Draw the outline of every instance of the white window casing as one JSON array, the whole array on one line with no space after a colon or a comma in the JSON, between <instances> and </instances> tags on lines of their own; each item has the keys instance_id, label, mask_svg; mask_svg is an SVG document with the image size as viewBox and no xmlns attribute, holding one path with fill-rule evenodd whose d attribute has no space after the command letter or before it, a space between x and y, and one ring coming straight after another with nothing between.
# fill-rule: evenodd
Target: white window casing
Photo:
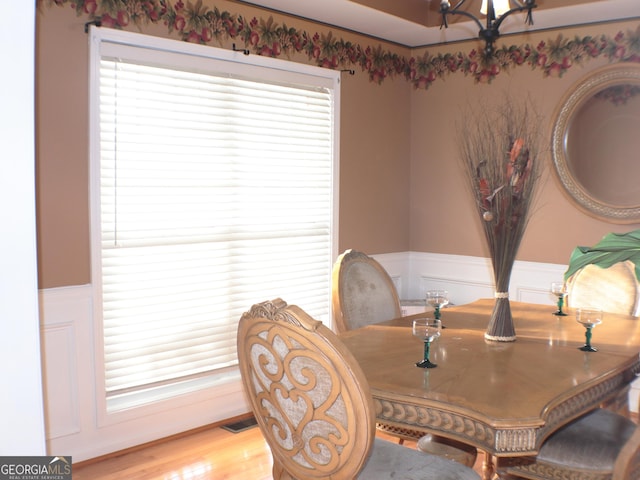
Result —
<instances>
[{"instance_id":1,"label":"white window casing","mask_svg":"<svg viewBox=\"0 0 640 480\"><path fill-rule=\"evenodd\" d=\"M126 32L91 27L90 136L90 172L92 268L96 343L96 388L103 396L105 417L129 409L165 401L236 378L236 321L252 304L278 297L300 306L316 318L330 322L330 282L332 262L336 254L339 72L273 59Z\"/></svg>"}]
</instances>

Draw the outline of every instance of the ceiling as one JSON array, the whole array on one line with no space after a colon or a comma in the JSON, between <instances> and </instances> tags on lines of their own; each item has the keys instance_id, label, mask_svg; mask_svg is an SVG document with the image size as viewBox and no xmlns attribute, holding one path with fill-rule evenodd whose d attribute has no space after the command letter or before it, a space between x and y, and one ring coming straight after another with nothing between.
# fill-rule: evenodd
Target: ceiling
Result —
<instances>
[{"instance_id":1,"label":"ceiling","mask_svg":"<svg viewBox=\"0 0 640 480\"><path fill-rule=\"evenodd\" d=\"M476 38L478 34L477 26L463 17L458 16L450 19L449 29L440 29L441 19L439 14L440 0L257 0L240 2L258 6L362 33L410 47L424 46ZM536 0L538 6L533 12L534 26L525 25L524 14L518 13L506 18L500 29L501 34L518 33L527 30L531 31L552 28L634 18L640 18L640 0ZM465 8L474 13L479 10L480 0L466 0ZM455 5L456 0L452 0L450 4Z\"/></svg>"}]
</instances>

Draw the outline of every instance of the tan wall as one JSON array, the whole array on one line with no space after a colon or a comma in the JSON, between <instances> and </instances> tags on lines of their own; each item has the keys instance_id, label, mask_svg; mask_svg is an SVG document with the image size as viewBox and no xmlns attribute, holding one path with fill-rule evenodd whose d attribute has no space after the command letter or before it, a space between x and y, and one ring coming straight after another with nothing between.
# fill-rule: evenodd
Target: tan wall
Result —
<instances>
[{"instance_id":1,"label":"tan wall","mask_svg":"<svg viewBox=\"0 0 640 480\"><path fill-rule=\"evenodd\" d=\"M71 9L51 8L38 12L36 42L36 166L37 200L38 267L40 288L85 284L89 282L88 133L88 42L83 30L82 19L77 18Z\"/></svg>"},{"instance_id":2,"label":"tan wall","mask_svg":"<svg viewBox=\"0 0 640 480\"><path fill-rule=\"evenodd\" d=\"M542 78L542 71L523 66L500 75L489 85L474 84L473 79L460 74L452 74L434 82L429 89L414 89L400 74L379 83L370 81L368 73L355 64L356 75L342 74L342 88L339 249L357 248L372 254L412 250L439 253L487 256L479 224L461 179L453 133L459 109L467 100L500 98L506 90L527 92L541 101L542 112L548 120L563 93L577 80L604 61L600 60L583 66L574 66L561 78ZM89 17L75 12L68 1L64 6L43 6L37 14L37 50L36 54L38 242L40 288L85 284L90 281L88 191L88 48L84 25ZM638 225L614 225L593 219L577 210L568 200L553 177L546 175L540 202L526 234L518 259L565 264L575 244L593 244L607 232L632 230ZM363 47L381 48L384 52L406 57L412 54L408 49L298 19L274 15L273 20L299 30L342 38ZM234 2L205 0L204 5L266 21L271 13ZM605 25L572 31L567 34L614 33L623 28L637 28L637 23ZM169 35L163 24L141 26L142 33L178 38L175 34ZM544 32L531 39L506 37L512 43L535 42L555 37L558 32ZM442 51L467 51L476 46L477 41L446 46ZM305 55L297 54L291 60L311 63ZM223 40L222 46L229 49L233 40ZM550 162L547 157L544 162L548 175ZM137 27L130 25L129 30L138 31ZM215 39L209 45L220 46Z\"/></svg>"},{"instance_id":3,"label":"tan wall","mask_svg":"<svg viewBox=\"0 0 640 480\"><path fill-rule=\"evenodd\" d=\"M412 92L411 179L411 222L410 247L412 251L480 256L489 257L477 213L463 177L456 140L456 123L469 104L476 105L480 102L497 103L506 95L516 98L530 95L541 114L547 150L537 161L544 162L544 167L537 202L516 259L525 261L567 264L572 250L576 245L594 245L608 232L625 232L639 228L640 224L617 225L598 220L584 213L573 204L553 174L550 153L552 121L555 110L564 94L576 83L595 69L608 64L605 58L593 60L586 60L583 65L574 65L560 78L550 76L544 77L542 71L525 65L501 73L489 84L475 83L473 78L460 73L447 76L444 80L437 79L427 90L416 90ZM567 38L606 34L613 36L620 31L636 30L640 24L636 21L563 30L562 34ZM527 36L505 37L504 41L516 45L527 43L535 46L541 41L549 42L556 39L558 32L545 32ZM467 52L476 47L479 42L467 42L443 48L443 52ZM640 176L640 164L629 175ZM425 52L413 52L419 56Z\"/></svg>"},{"instance_id":4,"label":"tan wall","mask_svg":"<svg viewBox=\"0 0 640 480\"><path fill-rule=\"evenodd\" d=\"M367 80L363 73L352 77L343 77L342 92L340 195L339 250L354 248L373 254L409 250L409 175L410 123L409 106L410 86L405 80L397 79L385 83L383 88Z\"/></svg>"},{"instance_id":5,"label":"tan wall","mask_svg":"<svg viewBox=\"0 0 640 480\"><path fill-rule=\"evenodd\" d=\"M40 289L90 283L88 179L88 43L84 28L87 16L76 16L74 9L66 5L40 8L37 19L37 167L39 282ZM409 250L408 209L409 107L410 85L403 79L389 79L380 85L369 81L369 75L357 68L354 76L343 74L340 135L341 139L339 249L356 248L372 253L379 253ZM208 0L203 3L248 18L269 19L269 12L228 2ZM301 30L328 35L328 28L281 16L274 16L274 21ZM346 32L333 32L334 35L364 46L379 46L379 42ZM142 27L142 33L168 36L166 27L159 25ZM385 43L383 49L405 56L409 53L408 49ZM297 54L294 60L310 63L305 55ZM225 48L232 48L230 40L222 43ZM213 40L211 46L221 46ZM132 25L128 30L137 31Z\"/></svg>"}]
</instances>

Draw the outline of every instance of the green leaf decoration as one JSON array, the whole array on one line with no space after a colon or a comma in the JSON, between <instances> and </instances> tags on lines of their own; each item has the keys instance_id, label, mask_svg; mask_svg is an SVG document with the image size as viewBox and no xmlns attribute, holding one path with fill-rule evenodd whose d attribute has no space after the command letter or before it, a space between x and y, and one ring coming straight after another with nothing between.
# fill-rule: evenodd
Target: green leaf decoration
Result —
<instances>
[{"instance_id":1,"label":"green leaf decoration","mask_svg":"<svg viewBox=\"0 0 640 480\"><path fill-rule=\"evenodd\" d=\"M596 245L592 247L579 246L574 249L571 255L568 268L564 275L565 282L576 272L587 265L592 264L596 265L602 268L607 268L619 262L623 262L629 260L635 264L635 272L636 276L640 281L640 229L626 233L620 234L612 233L608 234Z\"/></svg>"}]
</instances>

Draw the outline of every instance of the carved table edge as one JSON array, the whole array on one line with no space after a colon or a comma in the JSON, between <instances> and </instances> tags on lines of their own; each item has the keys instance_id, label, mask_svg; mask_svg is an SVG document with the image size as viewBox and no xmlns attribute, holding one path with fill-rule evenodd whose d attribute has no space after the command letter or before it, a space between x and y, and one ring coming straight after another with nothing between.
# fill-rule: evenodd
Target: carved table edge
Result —
<instances>
[{"instance_id":1,"label":"carved table edge","mask_svg":"<svg viewBox=\"0 0 640 480\"><path fill-rule=\"evenodd\" d=\"M536 455L544 439L559 427L587 412L598 407L602 402L612 397L621 388L628 384L640 371L640 360L636 359L625 368L604 381L585 389L577 395L558 402L546 408L543 414L543 422L537 424L533 423L528 426L510 427L501 427L451 411L446 411L442 408L432 407L401 399L392 399L387 393L378 395L374 391L374 404L377 421L393 424L400 428L409 427L437 434L469 444L496 456L513 456Z\"/></svg>"},{"instance_id":2,"label":"carved table edge","mask_svg":"<svg viewBox=\"0 0 640 480\"><path fill-rule=\"evenodd\" d=\"M547 408L544 414L545 421L545 425L540 431L538 438L539 445L554 431L558 428L558 425L563 425L587 412L596 408L608 400L615 397L618 392L628 386L636 377L640 372L640 358L637 358L632 361L622 370L612 375L604 381L585 389L577 395L559 402Z\"/></svg>"},{"instance_id":3,"label":"carved table edge","mask_svg":"<svg viewBox=\"0 0 640 480\"><path fill-rule=\"evenodd\" d=\"M496 455L504 454L511 455L527 455L535 452L535 433L537 429L533 427L499 428L490 425L486 422L469 418L461 414L401 400L394 400L378 398L374 395L374 404L377 420L383 422L425 431L425 433L433 433L457 440Z\"/></svg>"}]
</instances>

